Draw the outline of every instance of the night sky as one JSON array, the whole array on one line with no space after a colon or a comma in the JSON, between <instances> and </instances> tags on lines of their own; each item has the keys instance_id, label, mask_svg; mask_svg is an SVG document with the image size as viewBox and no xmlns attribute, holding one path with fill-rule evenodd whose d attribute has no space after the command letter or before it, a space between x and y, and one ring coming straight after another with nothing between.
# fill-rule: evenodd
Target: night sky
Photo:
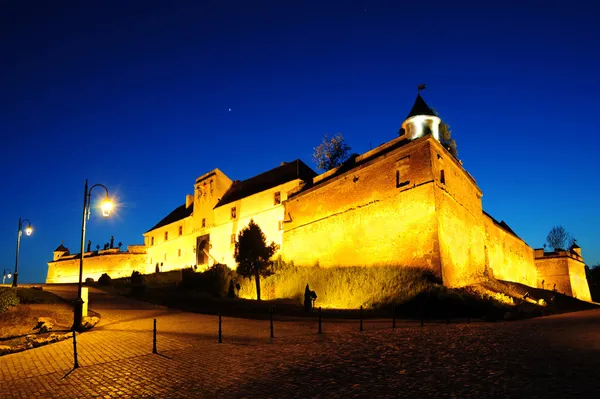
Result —
<instances>
[{"instance_id":1,"label":"night sky","mask_svg":"<svg viewBox=\"0 0 600 399\"><path fill-rule=\"evenodd\" d=\"M102 246L113 235L125 245L143 243L142 234L192 194L195 178L217 167L232 179L243 180L298 157L315 169L311 153L324 134L341 132L354 152L361 153L394 138L414 102L420 82L428 85L422 95L451 127L461 160L483 191L483 208L498 220L504 220L533 248L541 247L552 225L563 225L578 241L588 266L600 263L598 194L599 151L600 33L597 5L590 1L481 1L469 2L341 1L54 1L40 2L11 0L0 4L0 167L2 182L0 217L0 267L13 270L18 216L30 219L35 230L31 237L23 237L20 255L20 282L43 282L52 252L62 241L74 253L79 252L84 182L103 183L120 203L113 217L104 220L96 209L88 224L87 238ZM95 200L103 192L94 189Z\"/></svg>"}]
</instances>

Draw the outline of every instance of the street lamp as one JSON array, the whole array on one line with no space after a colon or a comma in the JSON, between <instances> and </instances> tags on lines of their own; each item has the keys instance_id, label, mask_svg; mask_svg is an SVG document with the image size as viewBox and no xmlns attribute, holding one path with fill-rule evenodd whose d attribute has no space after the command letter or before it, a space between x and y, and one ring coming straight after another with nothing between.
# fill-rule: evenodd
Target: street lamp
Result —
<instances>
[{"instance_id":1,"label":"street lamp","mask_svg":"<svg viewBox=\"0 0 600 399\"><path fill-rule=\"evenodd\" d=\"M7 278L9 279L13 276L10 274L10 270L6 269L4 269L3 272L3 278L2 282L3 286L5 283L5 279Z\"/></svg>"},{"instance_id":2,"label":"street lamp","mask_svg":"<svg viewBox=\"0 0 600 399\"><path fill-rule=\"evenodd\" d=\"M24 229L27 236L31 235L33 231L30 221L27 219L22 219L20 216L19 220L17 241L15 266L14 277L12 287L18 287L18 264L19 260L20 244L21 238L23 231L23 222L27 222L28 226Z\"/></svg>"},{"instance_id":3,"label":"street lamp","mask_svg":"<svg viewBox=\"0 0 600 399\"><path fill-rule=\"evenodd\" d=\"M82 280L83 268L84 252L86 225L86 221L90 215L91 192L94 187L101 187L106 191L106 196L101 205L102 214L105 218L108 217L113 207L112 203L109 197L108 189L103 184L96 184L88 188L88 180L86 179L84 191L83 213L82 222L81 245L78 290L78 296L74 303L74 322L72 328L73 331L79 331L81 327L83 309L82 288Z\"/></svg>"}]
</instances>

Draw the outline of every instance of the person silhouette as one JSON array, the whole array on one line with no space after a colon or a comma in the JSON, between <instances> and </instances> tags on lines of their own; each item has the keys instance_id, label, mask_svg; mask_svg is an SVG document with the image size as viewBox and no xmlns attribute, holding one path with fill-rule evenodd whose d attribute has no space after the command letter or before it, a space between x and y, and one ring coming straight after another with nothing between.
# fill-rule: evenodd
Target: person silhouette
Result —
<instances>
[{"instance_id":1,"label":"person silhouette","mask_svg":"<svg viewBox=\"0 0 600 399\"><path fill-rule=\"evenodd\" d=\"M304 296L304 305L305 311L306 313L310 313L312 306L312 301L311 292L308 284L307 284L305 289Z\"/></svg>"}]
</instances>

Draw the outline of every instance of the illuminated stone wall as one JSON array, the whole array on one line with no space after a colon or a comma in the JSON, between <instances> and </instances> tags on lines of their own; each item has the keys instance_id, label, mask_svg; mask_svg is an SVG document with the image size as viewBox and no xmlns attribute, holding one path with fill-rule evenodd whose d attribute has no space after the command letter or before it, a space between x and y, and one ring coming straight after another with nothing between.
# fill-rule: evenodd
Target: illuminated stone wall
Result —
<instances>
[{"instance_id":1,"label":"illuminated stone wall","mask_svg":"<svg viewBox=\"0 0 600 399\"><path fill-rule=\"evenodd\" d=\"M429 268L440 277L440 266L435 205L430 164L430 147L426 137L407 144L372 160L350 171L329 179L304 192L298 194L286 202L286 217L282 253L284 259L294 261L297 265L312 266L318 263L322 266L349 266L383 264L393 264L401 266L417 266Z\"/></svg>"},{"instance_id":2,"label":"illuminated stone wall","mask_svg":"<svg viewBox=\"0 0 600 399\"><path fill-rule=\"evenodd\" d=\"M538 279L536 266L534 260L534 251L522 240L496 224L493 219L484 214L483 216L486 238L486 255L487 263L495 278L508 281L516 282L533 287L538 287Z\"/></svg>"},{"instance_id":3,"label":"illuminated stone wall","mask_svg":"<svg viewBox=\"0 0 600 399\"><path fill-rule=\"evenodd\" d=\"M474 180L436 140L430 140L432 150L431 157L431 164L433 170L439 238L443 281L446 286L458 287L478 282L484 280L485 262L484 241L485 239L482 218L481 192Z\"/></svg>"},{"instance_id":4,"label":"illuminated stone wall","mask_svg":"<svg viewBox=\"0 0 600 399\"><path fill-rule=\"evenodd\" d=\"M544 253L543 250L536 250L535 263L538 273L538 278L539 286L549 290L556 289L558 292L575 297L582 300L591 301L591 296L585 273L585 265L582 257L569 251L562 251L551 253Z\"/></svg>"},{"instance_id":5,"label":"illuminated stone wall","mask_svg":"<svg viewBox=\"0 0 600 399\"><path fill-rule=\"evenodd\" d=\"M153 230L144 234L144 240L147 247L149 265L154 272L157 264L162 272L198 265L200 272L216 262L208 256L208 263L197 265L197 237L210 234L215 225L215 220L213 208L222 197L232 184L231 180L218 169L214 169L196 179L193 196L186 198L186 206L190 206L193 201L193 213L189 216L172 223Z\"/></svg>"},{"instance_id":6,"label":"illuminated stone wall","mask_svg":"<svg viewBox=\"0 0 600 399\"><path fill-rule=\"evenodd\" d=\"M122 252L117 248L114 249L102 250L98 252L89 252L84 255L84 264L82 282L87 278L93 278L95 282L103 273L107 273L111 278L125 277L129 277L134 270L144 273L154 272L154 270L149 270L149 265L147 259L147 255L137 248L131 252ZM79 281L79 271L80 261L78 254L60 257L58 261L48 262L48 271L46 283L74 283Z\"/></svg>"},{"instance_id":7,"label":"illuminated stone wall","mask_svg":"<svg viewBox=\"0 0 600 399\"><path fill-rule=\"evenodd\" d=\"M147 253L148 266L154 272L158 263L160 271L167 271L192 266L196 264L195 244L195 234L191 233L192 228L192 218L188 217L181 220L159 228L152 231L146 240L148 246ZM150 245L152 241L149 237L154 237L154 245ZM178 234L180 226L182 230L182 235ZM166 240L164 234L167 233Z\"/></svg>"},{"instance_id":8,"label":"illuminated stone wall","mask_svg":"<svg viewBox=\"0 0 600 399\"><path fill-rule=\"evenodd\" d=\"M281 247L282 241L284 213L285 209L283 203L287 198L288 192L299 185L301 180L297 179L289 182L224 205L214 210L215 227L210 230L210 239L212 247L210 252L219 262L227 265L233 269L237 268L234 256L234 249L235 245L232 241L232 234L237 241L237 234L248 225L251 219L259 226L265 235L268 243L272 241ZM275 192L280 192L280 204L275 204ZM236 218L231 218L231 210L234 206L236 210Z\"/></svg>"}]
</instances>

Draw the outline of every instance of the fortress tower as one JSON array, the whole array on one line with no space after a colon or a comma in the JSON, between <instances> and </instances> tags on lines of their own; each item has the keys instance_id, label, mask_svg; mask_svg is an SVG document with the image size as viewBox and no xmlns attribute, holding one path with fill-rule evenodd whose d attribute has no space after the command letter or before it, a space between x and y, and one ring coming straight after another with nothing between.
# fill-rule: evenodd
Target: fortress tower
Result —
<instances>
[{"instance_id":1,"label":"fortress tower","mask_svg":"<svg viewBox=\"0 0 600 399\"><path fill-rule=\"evenodd\" d=\"M284 257L300 265L347 266L390 264L407 267L424 267L430 269L449 286L460 286L478 281L483 278L485 269L484 238L485 234L482 220L481 191L474 180L440 142L439 131L440 119L419 94L416 99L396 138L351 160L339 167L319 175L295 193L291 194L286 204L286 219L282 249Z\"/></svg>"}]
</instances>

